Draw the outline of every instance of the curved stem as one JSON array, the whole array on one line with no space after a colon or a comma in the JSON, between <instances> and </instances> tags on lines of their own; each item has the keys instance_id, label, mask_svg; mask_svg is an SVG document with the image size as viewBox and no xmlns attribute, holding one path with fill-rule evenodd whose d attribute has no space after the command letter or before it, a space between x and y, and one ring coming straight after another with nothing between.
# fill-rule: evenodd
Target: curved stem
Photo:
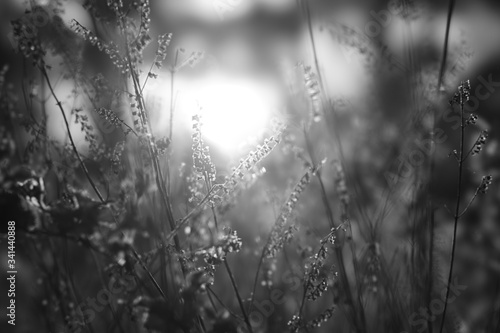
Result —
<instances>
[{"instance_id":1,"label":"curved stem","mask_svg":"<svg viewBox=\"0 0 500 333\"><path fill-rule=\"evenodd\" d=\"M49 77L45 68L39 67L46 81L50 91L58 106L62 114L70 142L73 150L81 166L84 171L85 175L92 187L102 204L106 204L106 202L102 196L96 185L90 175L78 151L72 135L70 129L68 121L63 107L61 102L56 95L52 85ZM150 272L147 268L137 252L132 246L131 250L143 269L145 270L155 287L160 293L165 300L166 296L161 288ZM116 224L118 224L115 216L111 211L111 214Z\"/></svg>"},{"instance_id":2,"label":"curved stem","mask_svg":"<svg viewBox=\"0 0 500 333\"><path fill-rule=\"evenodd\" d=\"M72 148L85 174L85 175L97 196L102 203L106 202L97 187L90 175L87 168L82 159L78 151L72 135L70 129L69 123L63 107L61 102L56 95L51 83L50 79L45 68L40 65L40 70L46 81L52 96L55 100L57 105L61 112Z\"/></svg>"},{"instance_id":3,"label":"curved stem","mask_svg":"<svg viewBox=\"0 0 500 333\"><path fill-rule=\"evenodd\" d=\"M444 305L443 315L439 332L442 333L443 331L445 320L449 296L450 289L449 287L451 283L453 271L456 243L457 227L460 216L460 203L462 188L462 183L463 165L464 161L463 157L464 153L464 129L465 129L463 116L464 112L464 102L461 97L460 105L461 121L460 141L459 158L459 170L456 202L452 243L452 248L450 262L450 267L448 277L448 281L446 287L446 295Z\"/></svg>"},{"instance_id":4,"label":"curved stem","mask_svg":"<svg viewBox=\"0 0 500 333\"><path fill-rule=\"evenodd\" d=\"M476 189L475 193L471 199L462 212L458 215L459 218L465 214L472 204L477 196L479 192L479 188L477 189Z\"/></svg>"}]
</instances>

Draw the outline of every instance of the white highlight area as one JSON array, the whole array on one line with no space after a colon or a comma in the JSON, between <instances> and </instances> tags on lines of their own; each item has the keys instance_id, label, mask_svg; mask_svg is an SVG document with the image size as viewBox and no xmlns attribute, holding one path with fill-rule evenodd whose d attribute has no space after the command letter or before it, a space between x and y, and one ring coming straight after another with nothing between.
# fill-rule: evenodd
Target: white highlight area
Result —
<instances>
[{"instance_id":1,"label":"white highlight area","mask_svg":"<svg viewBox=\"0 0 500 333\"><path fill-rule=\"evenodd\" d=\"M224 151L232 151L241 145L249 142L260 136L268 124L278 102L278 90L273 85L258 78L225 76L218 74L214 74L198 81L190 94L192 99L197 101L201 107L201 111L197 108L193 110L191 114L201 113L203 126L202 133L207 142Z\"/></svg>"}]
</instances>

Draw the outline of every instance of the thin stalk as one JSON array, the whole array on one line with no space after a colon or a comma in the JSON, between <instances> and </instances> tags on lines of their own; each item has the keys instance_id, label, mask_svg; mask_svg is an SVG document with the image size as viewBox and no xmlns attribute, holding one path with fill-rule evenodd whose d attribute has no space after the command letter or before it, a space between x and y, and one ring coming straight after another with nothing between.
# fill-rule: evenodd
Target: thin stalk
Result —
<instances>
[{"instance_id":1,"label":"thin stalk","mask_svg":"<svg viewBox=\"0 0 500 333\"><path fill-rule=\"evenodd\" d=\"M235 292L242 314L243 314L245 323L250 333L253 333L253 331L246 311L244 306L237 286L232 272L226 258L224 258L224 264L227 272L230 278L232 286ZM207 188L207 192L210 193L211 188L213 188L210 180L206 171L204 175L205 183ZM218 220L215 208L212 204L211 209L213 215L216 231L218 235Z\"/></svg>"},{"instance_id":2,"label":"thin stalk","mask_svg":"<svg viewBox=\"0 0 500 333\"><path fill-rule=\"evenodd\" d=\"M311 13L308 1L303 1L305 10L309 34L314 60L316 70L321 90L324 94L321 94L321 101L323 109L323 113L326 109L326 105L324 93L325 93L325 85L321 73L317 49L313 31ZM331 227L335 227L333 220L333 215L326 196L326 192L319 170L316 174L321 186L323 202L329 218ZM354 302L353 301L344 267L342 251L341 249L336 249L337 256L339 259L341 265L342 263L341 276L343 272L346 278L345 282L348 290L348 296L351 300L352 310L355 311ZM366 327L364 313L359 293L360 289L358 283L356 283L358 292L358 302L360 314L360 319L362 327ZM353 251L353 262L355 274L357 277L357 270L356 255ZM343 160L342 146L341 148L340 137L336 133L340 154ZM355 246L352 239L351 247L351 251L355 250ZM312 151L310 148L309 150L310 154ZM354 314L356 318L356 313L354 313Z\"/></svg>"},{"instance_id":3,"label":"thin stalk","mask_svg":"<svg viewBox=\"0 0 500 333\"><path fill-rule=\"evenodd\" d=\"M459 170L457 190L456 203L454 218L454 223L452 243L452 247L450 263L450 267L448 276L448 280L446 288L446 298L445 296L443 315L440 328L440 333L443 332L450 289L449 287L451 283L454 263L456 244L457 227L460 216L460 203L462 191L462 180L464 157L463 159L464 151L464 132L465 128L464 119L464 102L465 104L461 93L460 98L460 106L461 124L460 137L459 160Z\"/></svg>"},{"instance_id":4,"label":"thin stalk","mask_svg":"<svg viewBox=\"0 0 500 333\"><path fill-rule=\"evenodd\" d=\"M438 81L437 91L439 91L441 87L443 77L446 66L446 64L448 49L449 32L450 30L451 20L455 3L455 0L450 0L449 3L447 18L445 37L444 44L444 49L439 72Z\"/></svg>"},{"instance_id":5,"label":"thin stalk","mask_svg":"<svg viewBox=\"0 0 500 333\"><path fill-rule=\"evenodd\" d=\"M70 129L69 123L63 107L61 102L56 95L49 78L46 69L40 65L40 69L43 75L51 93L56 102L56 104L60 110L62 115L71 145L73 151L78 160L80 165L83 170L88 181L101 202L104 203L106 202L97 187L90 175L87 168L82 159L77 149L72 135Z\"/></svg>"},{"instance_id":6,"label":"thin stalk","mask_svg":"<svg viewBox=\"0 0 500 333\"><path fill-rule=\"evenodd\" d=\"M319 61L318 58L316 45L313 31L312 24L311 14L309 5L309 1L303 1L306 14L308 28L313 54L316 69L321 89L324 91L323 81L319 65Z\"/></svg>"},{"instance_id":7,"label":"thin stalk","mask_svg":"<svg viewBox=\"0 0 500 333\"><path fill-rule=\"evenodd\" d=\"M75 143L72 136L67 118L63 107L61 102L56 95L46 70L44 67L40 66L40 69L46 81L52 96L55 100L56 104L59 108L63 117L67 133L73 150L84 172L86 177L102 204L107 204L106 200L104 199L93 180L88 171L78 151ZM146 272L152 282L160 293L165 300L166 296L163 291L154 278L141 259L139 255L135 249L131 245L131 249L134 255L142 267ZM118 224L115 216L112 211L111 214L115 223Z\"/></svg>"},{"instance_id":8,"label":"thin stalk","mask_svg":"<svg viewBox=\"0 0 500 333\"><path fill-rule=\"evenodd\" d=\"M165 211L171 231L175 230L175 221L171 209L170 201L167 192L164 179L161 170L153 141L151 124L147 118L147 115L145 105L137 72L136 72L131 59L131 55L129 47L129 43L125 26L124 17L121 15L120 23L120 27L125 39L126 58L130 69L130 73L134 87L134 89L140 112L142 121L148 137L148 149L155 173L155 179L161 199L161 203ZM181 251L180 241L178 235L174 233L173 237L176 250L180 253ZM187 276L184 265L180 260L180 265L184 276Z\"/></svg>"},{"instance_id":9,"label":"thin stalk","mask_svg":"<svg viewBox=\"0 0 500 333\"><path fill-rule=\"evenodd\" d=\"M435 214L432 206L432 202L429 203L430 209L430 216L429 237L430 245L429 249L428 268L428 276L429 274L428 283L428 302L429 306L432 299L433 281L433 264L434 242L434 234ZM427 327L430 333L433 331L432 327L432 323L429 317L427 324Z\"/></svg>"},{"instance_id":10,"label":"thin stalk","mask_svg":"<svg viewBox=\"0 0 500 333\"><path fill-rule=\"evenodd\" d=\"M239 291L237 286L232 272L226 259L224 259L224 264L225 266L231 281L232 286L236 295L240 308L244 317L244 320L250 333L252 333L253 332L252 327L250 323L249 318L243 304Z\"/></svg>"},{"instance_id":11,"label":"thin stalk","mask_svg":"<svg viewBox=\"0 0 500 333\"><path fill-rule=\"evenodd\" d=\"M265 245L261 253L258 264L255 276L252 290L251 294L251 298L250 303L248 308L248 312L251 312L253 307L253 303L255 298L255 294L257 286L258 280L259 275L260 271L264 258Z\"/></svg>"},{"instance_id":12,"label":"thin stalk","mask_svg":"<svg viewBox=\"0 0 500 333\"><path fill-rule=\"evenodd\" d=\"M436 93L440 91L446 65L448 46L450 28L453 11L455 3L455 0L450 0L449 3L446 27L445 37L443 50L443 54L441 62L440 69L438 76L438 83ZM431 201L430 232L429 269L429 278L428 295L429 307L432 296L433 282L433 259L434 237L434 232L435 212L432 206L432 202ZM434 154L434 150L432 150L430 158L429 181L430 184L435 167ZM434 142L435 115L433 112L432 117L432 139ZM428 321L428 328L430 333L432 333L432 324ZM443 323L444 321L444 313L443 315ZM446 308L446 302L445 305Z\"/></svg>"},{"instance_id":13,"label":"thin stalk","mask_svg":"<svg viewBox=\"0 0 500 333\"><path fill-rule=\"evenodd\" d=\"M357 332L364 332L366 327L365 322L364 314L360 313L361 328L359 327L358 318L354 300L349 283L344 260L342 248L340 247L334 247L340 273L340 279L345 291L345 295L349 310L348 313L351 317L351 323ZM335 223L333 213L329 203L327 193L319 170L318 169L316 176L320 184L321 194L327 217L330 224L330 229L337 228ZM304 134L307 150L313 165L316 165L315 160L314 153L306 132L304 127ZM358 300L361 312L363 312L362 305L358 296ZM352 253L354 259L356 253Z\"/></svg>"},{"instance_id":14,"label":"thin stalk","mask_svg":"<svg viewBox=\"0 0 500 333\"><path fill-rule=\"evenodd\" d=\"M305 304L306 297L307 295L308 287L310 284L311 279L311 275L306 270L307 278L304 282L303 289L303 293L300 306L298 315L299 321L299 325L294 332L294 333L299 331L300 329L300 321L302 321L302 315ZM338 230L332 230L322 239L321 244L326 239L332 235L332 233L336 232ZM320 252L324 247L326 245L322 244L320 248L316 253L316 256L318 256Z\"/></svg>"},{"instance_id":15,"label":"thin stalk","mask_svg":"<svg viewBox=\"0 0 500 333\"><path fill-rule=\"evenodd\" d=\"M479 192L479 188L477 188L474 195L473 196L470 200L469 202L463 210L458 216L459 218L465 214L472 204L477 196Z\"/></svg>"},{"instance_id":16,"label":"thin stalk","mask_svg":"<svg viewBox=\"0 0 500 333\"><path fill-rule=\"evenodd\" d=\"M169 127L170 125L169 132L169 137L170 141L172 140L173 132L173 126L174 106L174 81L177 64L178 63L179 49L178 51L177 49L173 67L171 70L171 80L170 89L171 87L170 94L171 92L170 101L170 114Z\"/></svg>"},{"instance_id":17,"label":"thin stalk","mask_svg":"<svg viewBox=\"0 0 500 333\"><path fill-rule=\"evenodd\" d=\"M210 292L213 295L223 308L227 310L231 316L238 320L244 320L233 312L232 312L230 308L224 304L224 303L210 287L207 287L207 291L209 291L207 294L212 305L216 312L217 312L215 305L212 299L211 300Z\"/></svg>"}]
</instances>

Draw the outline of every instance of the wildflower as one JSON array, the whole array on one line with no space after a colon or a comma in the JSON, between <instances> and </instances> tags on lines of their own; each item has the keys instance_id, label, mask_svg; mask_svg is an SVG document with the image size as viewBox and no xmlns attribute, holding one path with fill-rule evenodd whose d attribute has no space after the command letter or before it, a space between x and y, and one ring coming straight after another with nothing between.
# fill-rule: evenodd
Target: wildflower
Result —
<instances>
[{"instance_id":1,"label":"wildflower","mask_svg":"<svg viewBox=\"0 0 500 333\"><path fill-rule=\"evenodd\" d=\"M450 105L456 104L463 105L470 100L470 94L471 88L469 80L463 81L462 81L458 88L458 92L454 94L453 98L449 101Z\"/></svg>"},{"instance_id":2,"label":"wildflower","mask_svg":"<svg viewBox=\"0 0 500 333\"><path fill-rule=\"evenodd\" d=\"M492 182L493 178L491 175L487 175L489 176L483 176L480 186L478 187L478 191L483 194L485 194L487 191Z\"/></svg>"},{"instance_id":3,"label":"wildflower","mask_svg":"<svg viewBox=\"0 0 500 333\"><path fill-rule=\"evenodd\" d=\"M478 118L478 116L474 114L470 114L468 119L466 121L466 126L471 125L477 124L476 123L476 122Z\"/></svg>"},{"instance_id":4,"label":"wildflower","mask_svg":"<svg viewBox=\"0 0 500 333\"><path fill-rule=\"evenodd\" d=\"M123 1L121 0L107 0L107 6L115 11L115 13L119 14L120 11L123 7Z\"/></svg>"},{"instance_id":5,"label":"wildflower","mask_svg":"<svg viewBox=\"0 0 500 333\"><path fill-rule=\"evenodd\" d=\"M114 147L111 161L112 165L112 169L115 174L118 174L122 167L121 166L121 157L125 147L125 141L120 141Z\"/></svg>"},{"instance_id":6,"label":"wildflower","mask_svg":"<svg viewBox=\"0 0 500 333\"><path fill-rule=\"evenodd\" d=\"M159 154L161 155L165 154L165 153L170 145L170 140L168 137L164 137L156 141L156 147Z\"/></svg>"},{"instance_id":7,"label":"wildflower","mask_svg":"<svg viewBox=\"0 0 500 333\"><path fill-rule=\"evenodd\" d=\"M258 163L266 157L277 145L280 141L280 136L281 132L277 132L276 134L270 137L265 139L262 145L257 145L256 149L252 151L244 158L240 159L240 162L238 166L233 168L230 176L226 178L223 187L225 194L227 194L233 190L241 179L243 179L245 172L251 169Z\"/></svg>"},{"instance_id":8,"label":"wildflower","mask_svg":"<svg viewBox=\"0 0 500 333\"><path fill-rule=\"evenodd\" d=\"M370 244L365 255L365 266L366 270L364 282L368 287L369 290L375 293L377 292L378 273L379 273L381 269L380 256L381 256L380 249L380 244L377 242Z\"/></svg>"},{"instance_id":9,"label":"wildflower","mask_svg":"<svg viewBox=\"0 0 500 333\"><path fill-rule=\"evenodd\" d=\"M316 74L312 70L310 66L302 66L304 74L304 82L306 90L307 96L309 97L311 105L310 110L311 116L311 120L317 122L321 120L320 113L320 92L318 79Z\"/></svg>"},{"instance_id":10,"label":"wildflower","mask_svg":"<svg viewBox=\"0 0 500 333\"><path fill-rule=\"evenodd\" d=\"M291 239L295 226L290 228L286 231L285 226L291 215L295 207L302 192L310 181L313 170L310 167L295 186L286 202L282 206L280 214L271 232L267 243L264 250L264 256L268 258L275 257L277 253L281 250L285 243Z\"/></svg>"},{"instance_id":11,"label":"wildflower","mask_svg":"<svg viewBox=\"0 0 500 333\"><path fill-rule=\"evenodd\" d=\"M322 323L327 322L333 315L336 309L336 307L335 306L331 306L321 313L319 316L312 320L307 322L305 325L306 329L311 329L315 328L320 327Z\"/></svg>"},{"instance_id":12,"label":"wildflower","mask_svg":"<svg viewBox=\"0 0 500 333\"><path fill-rule=\"evenodd\" d=\"M124 59L123 59L117 46L112 42L106 43L98 38L96 35L83 26L77 21L73 19L71 23L71 26L74 32L81 36L85 40L89 42L92 45L96 47L101 51L108 55L109 58L113 64L122 74L126 74L130 72L129 63Z\"/></svg>"},{"instance_id":13,"label":"wildflower","mask_svg":"<svg viewBox=\"0 0 500 333\"><path fill-rule=\"evenodd\" d=\"M157 48L154 64L159 70L162 66L162 63L165 59L167 55L167 49L170 44L172 37L172 33L165 33L167 34L159 35L158 38L158 50Z\"/></svg>"},{"instance_id":14,"label":"wildflower","mask_svg":"<svg viewBox=\"0 0 500 333\"><path fill-rule=\"evenodd\" d=\"M301 323L302 321L300 317L296 315L293 315L292 318L287 324L290 328L290 331L293 332L297 332L301 326Z\"/></svg>"},{"instance_id":15,"label":"wildflower","mask_svg":"<svg viewBox=\"0 0 500 333\"><path fill-rule=\"evenodd\" d=\"M488 133L485 129L484 131L482 131L475 143L472 149L472 155L477 155L482 149L486 142L488 135Z\"/></svg>"},{"instance_id":16,"label":"wildflower","mask_svg":"<svg viewBox=\"0 0 500 333\"><path fill-rule=\"evenodd\" d=\"M202 124L201 119L201 115L197 114L192 117L193 123L193 128L194 132L192 135L193 144L192 145L192 151L193 165L195 170L200 178L204 178L210 183L215 181L216 177L216 169L214 164L212 163L209 151L209 147L204 145L204 142L202 138L201 130Z\"/></svg>"},{"instance_id":17,"label":"wildflower","mask_svg":"<svg viewBox=\"0 0 500 333\"><path fill-rule=\"evenodd\" d=\"M241 238L238 237L237 232L232 230L228 229L226 234L214 245L205 250L198 252L198 254L201 254L206 264L204 270L210 279L209 284L213 284L213 280L216 266L222 263L226 258L228 253L236 253L240 251L242 244Z\"/></svg>"},{"instance_id":18,"label":"wildflower","mask_svg":"<svg viewBox=\"0 0 500 333\"><path fill-rule=\"evenodd\" d=\"M84 134L85 141L89 143L89 147L92 152L97 153L98 149L97 137L93 132L94 130L92 125L90 125L88 115L82 114L83 108L75 108L72 110L75 116L75 123L81 125L81 130Z\"/></svg>"},{"instance_id":19,"label":"wildflower","mask_svg":"<svg viewBox=\"0 0 500 333\"><path fill-rule=\"evenodd\" d=\"M178 65L176 67L174 70L176 71L187 65L188 65L193 68L196 65L203 59L205 55L204 52L200 51L195 51L197 52L192 52L187 58ZM180 51L184 49L180 48L179 53L184 53Z\"/></svg>"},{"instance_id":20,"label":"wildflower","mask_svg":"<svg viewBox=\"0 0 500 333\"><path fill-rule=\"evenodd\" d=\"M17 47L18 51L22 53L23 56L32 60L35 66L44 66L44 62L43 58L45 53L37 37L38 35L38 31L36 27L32 24L23 21L20 19L12 22L13 35L17 43Z\"/></svg>"},{"instance_id":21,"label":"wildflower","mask_svg":"<svg viewBox=\"0 0 500 333\"><path fill-rule=\"evenodd\" d=\"M336 173L335 180L335 185L336 191L339 196L341 202L345 209L349 204L350 198L349 199L349 194L347 190L345 173L342 166L340 162L335 162Z\"/></svg>"}]
</instances>

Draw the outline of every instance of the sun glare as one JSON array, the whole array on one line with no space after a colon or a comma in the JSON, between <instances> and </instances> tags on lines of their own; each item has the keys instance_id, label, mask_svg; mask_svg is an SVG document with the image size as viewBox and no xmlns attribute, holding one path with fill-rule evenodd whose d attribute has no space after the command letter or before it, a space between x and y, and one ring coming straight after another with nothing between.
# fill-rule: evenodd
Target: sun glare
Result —
<instances>
[{"instance_id":1,"label":"sun glare","mask_svg":"<svg viewBox=\"0 0 500 333\"><path fill-rule=\"evenodd\" d=\"M201 108L201 114L203 118L203 135L208 142L223 150L231 151L259 136L268 125L272 113L277 102L277 96L276 89L261 80L250 78L236 78L220 76L211 76L198 83L197 87L193 93ZM193 109L193 114L199 111Z\"/></svg>"}]
</instances>

